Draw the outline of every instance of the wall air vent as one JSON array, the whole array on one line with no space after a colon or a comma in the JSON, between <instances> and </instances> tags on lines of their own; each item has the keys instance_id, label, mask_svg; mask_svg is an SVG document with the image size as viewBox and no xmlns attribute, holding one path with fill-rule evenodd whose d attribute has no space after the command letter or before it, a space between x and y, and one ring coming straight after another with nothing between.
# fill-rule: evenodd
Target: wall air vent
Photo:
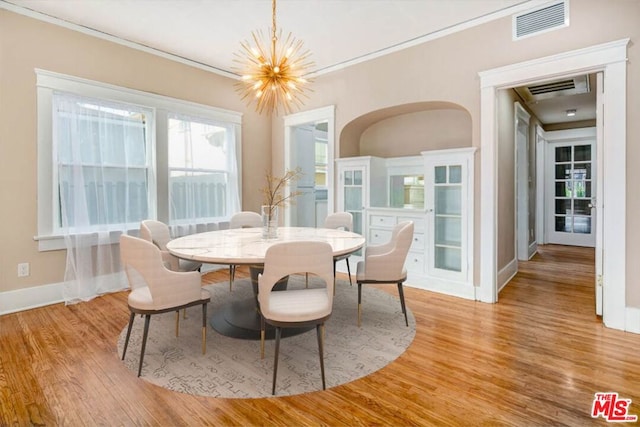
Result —
<instances>
[{"instance_id":1,"label":"wall air vent","mask_svg":"<svg viewBox=\"0 0 640 427\"><path fill-rule=\"evenodd\" d=\"M588 75L581 75L567 78L514 88L527 105L551 98L583 94L591 92L591 83Z\"/></svg>"},{"instance_id":2,"label":"wall air vent","mask_svg":"<svg viewBox=\"0 0 640 427\"><path fill-rule=\"evenodd\" d=\"M576 88L573 78L568 80L564 80L548 83L530 86L528 88L532 95L537 95L566 90L571 90Z\"/></svg>"},{"instance_id":3,"label":"wall air vent","mask_svg":"<svg viewBox=\"0 0 640 427\"><path fill-rule=\"evenodd\" d=\"M568 4L568 0L555 1L532 10L527 11L513 16L512 24L513 28L513 40L517 40L546 32L565 27L569 25Z\"/></svg>"}]
</instances>

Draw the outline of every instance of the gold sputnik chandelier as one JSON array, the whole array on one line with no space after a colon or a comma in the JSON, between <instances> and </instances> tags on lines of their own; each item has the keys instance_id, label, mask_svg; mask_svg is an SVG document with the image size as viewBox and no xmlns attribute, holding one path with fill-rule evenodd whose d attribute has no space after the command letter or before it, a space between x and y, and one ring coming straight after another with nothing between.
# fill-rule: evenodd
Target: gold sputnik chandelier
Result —
<instances>
[{"instance_id":1,"label":"gold sputnik chandelier","mask_svg":"<svg viewBox=\"0 0 640 427\"><path fill-rule=\"evenodd\" d=\"M291 113L294 107L299 108L303 104L301 98L304 94L305 86L309 81L303 77L314 64L309 60L310 50L303 51L303 42L294 38L290 32L284 43L278 43L282 35L282 30L276 31L276 0L272 0L272 25L270 38L260 30L252 33L253 44L245 40L241 44L242 49L235 54L234 65L234 70L241 74L241 81L236 84L237 91L248 104L256 103L256 111L260 114L265 111L279 113L281 107L285 114Z\"/></svg>"}]
</instances>

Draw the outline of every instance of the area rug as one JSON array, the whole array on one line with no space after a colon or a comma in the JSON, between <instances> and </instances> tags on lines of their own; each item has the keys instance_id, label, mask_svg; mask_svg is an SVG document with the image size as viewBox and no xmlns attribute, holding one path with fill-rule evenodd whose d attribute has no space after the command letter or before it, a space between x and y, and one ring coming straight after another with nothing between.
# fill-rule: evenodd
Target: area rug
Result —
<instances>
[{"instance_id":1,"label":"area rug","mask_svg":"<svg viewBox=\"0 0 640 427\"><path fill-rule=\"evenodd\" d=\"M266 341L264 359L260 359L260 341L223 337L208 324L206 355L201 353L201 307L193 307L187 310L186 319L180 314L180 336L175 338L175 312L152 316L142 371L141 379L174 391L195 395L225 398L254 398L271 397L275 341ZM356 380L379 370L400 356L410 345L415 335L415 318L408 309L409 328L405 324L398 297L372 287L363 286L362 307L362 327L357 327L357 287L339 279L336 288L333 312L325 327L325 373L327 389ZM322 390L316 332L314 328L306 333L281 339L276 392L278 397ZM227 301L252 297L252 287L249 279L235 280L232 293L227 282L206 286L213 296L207 310L209 317ZM137 375L144 319L136 317L124 364ZM289 288L304 287L304 277L292 276L289 280ZM121 358L126 331L126 326L118 339L118 354ZM312 281L309 286L318 286Z\"/></svg>"}]
</instances>

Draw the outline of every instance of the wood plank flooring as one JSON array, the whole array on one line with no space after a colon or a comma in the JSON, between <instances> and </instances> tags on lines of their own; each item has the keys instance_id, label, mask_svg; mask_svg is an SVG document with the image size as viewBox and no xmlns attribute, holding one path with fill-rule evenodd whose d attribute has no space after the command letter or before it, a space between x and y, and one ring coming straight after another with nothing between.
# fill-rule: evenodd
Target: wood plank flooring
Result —
<instances>
[{"instance_id":1,"label":"wood plank flooring","mask_svg":"<svg viewBox=\"0 0 640 427\"><path fill-rule=\"evenodd\" d=\"M632 401L630 413L640 415L640 335L606 329L594 314L594 257L592 249L545 245L531 261L520 264L520 272L500 294L500 303L491 304L469 301L407 287L404 296L417 321L416 338L408 350L393 363L365 378L324 391L289 397L261 399L220 399L199 397L172 392L147 383L123 366L116 351L117 337L128 322L127 293L112 294L72 306L55 305L0 317L0 425L160 425L164 426L201 425L271 425L294 426L317 425L368 425L387 426L426 425L495 426L573 425L578 426L608 424L601 418L592 420L590 413L595 392L614 391ZM207 283L226 280L228 270L224 269L204 276ZM395 294L395 286L382 287ZM247 273L239 270L238 278Z\"/></svg>"}]
</instances>

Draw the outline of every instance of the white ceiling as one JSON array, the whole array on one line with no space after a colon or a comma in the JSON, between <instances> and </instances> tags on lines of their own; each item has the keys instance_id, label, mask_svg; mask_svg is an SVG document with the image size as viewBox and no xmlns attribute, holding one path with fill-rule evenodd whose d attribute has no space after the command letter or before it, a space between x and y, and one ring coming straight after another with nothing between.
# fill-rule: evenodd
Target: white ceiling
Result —
<instances>
[{"instance_id":1,"label":"white ceiling","mask_svg":"<svg viewBox=\"0 0 640 427\"><path fill-rule=\"evenodd\" d=\"M75 24L219 69L230 71L234 52L238 51L242 40L248 39L253 31L259 29L266 31L271 25L271 0L7 0L6 3L39 12ZM514 6L525 7L531 0L278 0L277 5L277 27L303 41L312 54L316 70L322 70L396 46L453 26L497 13L511 13Z\"/></svg>"},{"instance_id":2,"label":"white ceiling","mask_svg":"<svg viewBox=\"0 0 640 427\"><path fill-rule=\"evenodd\" d=\"M232 77L232 64L234 53L239 51L241 41L249 39L253 30L267 31L271 24L271 0L0 0L0 6L41 19L164 55ZM313 71L320 74L426 41L440 34L505 16L543 4L547 0L277 0L277 27L301 40L312 53ZM562 121L567 121L564 104L552 115ZM548 113L553 104L544 107Z\"/></svg>"}]
</instances>

